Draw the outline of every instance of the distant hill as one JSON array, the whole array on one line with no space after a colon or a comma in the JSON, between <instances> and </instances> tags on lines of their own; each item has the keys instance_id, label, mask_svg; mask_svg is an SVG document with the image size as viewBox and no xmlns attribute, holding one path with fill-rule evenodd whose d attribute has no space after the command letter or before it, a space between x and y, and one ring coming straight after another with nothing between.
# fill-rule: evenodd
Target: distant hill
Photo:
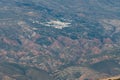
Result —
<instances>
[{"instance_id":1,"label":"distant hill","mask_svg":"<svg viewBox=\"0 0 120 80\"><path fill-rule=\"evenodd\" d=\"M52 79L48 74L48 73L42 70L32 67L22 65L18 64L10 63L3 62L5 63L0 63L0 79L3 80L52 80Z\"/></svg>"},{"instance_id":2,"label":"distant hill","mask_svg":"<svg viewBox=\"0 0 120 80\"><path fill-rule=\"evenodd\" d=\"M0 64L0 79L25 80L35 80L39 79L46 80L52 76L56 80L94 80L105 77L119 75L120 73L120 0L0 0Z\"/></svg>"},{"instance_id":3,"label":"distant hill","mask_svg":"<svg viewBox=\"0 0 120 80\"><path fill-rule=\"evenodd\" d=\"M115 76L117 77L112 77L104 79L99 79L102 80L120 80L120 76Z\"/></svg>"}]
</instances>

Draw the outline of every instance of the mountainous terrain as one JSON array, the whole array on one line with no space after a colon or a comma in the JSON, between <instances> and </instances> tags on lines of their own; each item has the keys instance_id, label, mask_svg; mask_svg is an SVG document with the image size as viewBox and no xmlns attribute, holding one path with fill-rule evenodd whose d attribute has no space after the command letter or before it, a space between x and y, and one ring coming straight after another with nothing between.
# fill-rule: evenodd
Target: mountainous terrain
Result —
<instances>
[{"instance_id":1,"label":"mountainous terrain","mask_svg":"<svg viewBox=\"0 0 120 80\"><path fill-rule=\"evenodd\" d=\"M99 79L102 80L120 80L120 76L116 76L114 77L107 78L105 79Z\"/></svg>"},{"instance_id":2,"label":"mountainous terrain","mask_svg":"<svg viewBox=\"0 0 120 80\"><path fill-rule=\"evenodd\" d=\"M111 76L115 76L120 74L120 0L0 0L0 80L94 80L106 78Z\"/></svg>"}]
</instances>

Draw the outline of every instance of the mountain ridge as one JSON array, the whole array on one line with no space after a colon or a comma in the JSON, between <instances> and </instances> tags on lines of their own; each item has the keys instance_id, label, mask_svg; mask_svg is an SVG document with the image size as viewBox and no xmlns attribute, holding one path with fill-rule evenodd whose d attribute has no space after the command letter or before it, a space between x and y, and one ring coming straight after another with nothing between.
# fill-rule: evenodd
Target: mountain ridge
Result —
<instances>
[{"instance_id":1,"label":"mountain ridge","mask_svg":"<svg viewBox=\"0 0 120 80\"><path fill-rule=\"evenodd\" d=\"M120 74L120 54L119 56L120 50L120 32L119 25L120 19L119 14L120 4L119 0L114 1L112 0L73 0L75 1L69 0L55 0L57 1L49 0L20 0L22 1L16 0L1 0L0 3L0 61L2 65L4 62L13 63L23 66L33 67L32 71L36 68L44 71L51 75L56 79L61 80L82 80L80 79L87 80L93 80L106 77ZM7 78L13 76L6 73ZM15 68L20 68L16 66ZM3 78L1 74L1 79ZM107 68L105 66L104 68L105 64Z\"/></svg>"}]
</instances>

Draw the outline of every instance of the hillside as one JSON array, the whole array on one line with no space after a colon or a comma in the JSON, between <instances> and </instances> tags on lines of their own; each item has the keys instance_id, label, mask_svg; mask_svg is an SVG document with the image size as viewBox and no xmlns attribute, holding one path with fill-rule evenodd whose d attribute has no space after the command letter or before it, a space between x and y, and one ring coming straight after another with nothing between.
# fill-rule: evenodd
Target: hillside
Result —
<instances>
[{"instance_id":1,"label":"hillside","mask_svg":"<svg viewBox=\"0 0 120 80\"><path fill-rule=\"evenodd\" d=\"M40 79L44 75L45 80L48 80L50 76L56 80L92 80L101 79L105 77L114 76L120 74L120 27L119 29L120 23L120 1L118 0L60 0L4 0L0 0L0 79L5 80L9 78L11 80L11 78L17 80L35 80ZM35 72L35 74L29 73L30 74L24 73L22 69L26 69L26 65L28 70ZM19 75L20 76L14 77L12 73ZM13 68L16 69L14 72ZM41 72L41 70L44 71L45 72ZM14 64L18 66L14 66ZM5 79L4 78L5 75Z\"/></svg>"},{"instance_id":2,"label":"hillside","mask_svg":"<svg viewBox=\"0 0 120 80\"><path fill-rule=\"evenodd\" d=\"M107 78L105 79L99 79L102 80L120 80L120 76L116 76L114 77Z\"/></svg>"},{"instance_id":3,"label":"hillside","mask_svg":"<svg viewBox=\"0 0 120 80\"><path fill-rule=\"evenodd\" d=\"M1 63L0 66L0 80L52 80L52 78L49 74L48 76L48 73L42 70L37 69L37 68L26 66L22 66L18 64L14 63L10 63L4 62L5 63Z\"/></svg>"}]
</instances>

